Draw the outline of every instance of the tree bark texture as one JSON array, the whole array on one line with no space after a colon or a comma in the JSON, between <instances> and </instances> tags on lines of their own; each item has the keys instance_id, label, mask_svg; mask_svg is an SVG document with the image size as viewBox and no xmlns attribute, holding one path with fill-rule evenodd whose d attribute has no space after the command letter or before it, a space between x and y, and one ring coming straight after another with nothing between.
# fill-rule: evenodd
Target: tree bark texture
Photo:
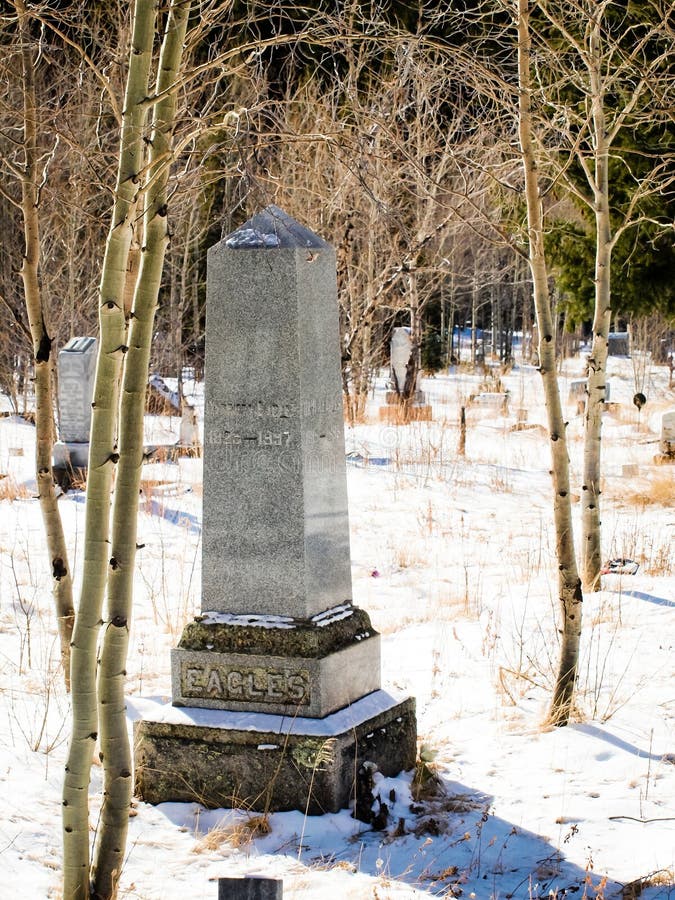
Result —
<instances>
[{"instance_id":1,"label":"tree bark texture","mask_svg":"<svg viewBox=\"0 0 675 900\"><path fill-rule=\"evenodd\" d=\"M583 480L582 487L582 575L585 590L600 590L602 565L600 503L601 487L601 441L602 417L606 396L606 380L609 332L611 320L610 276L612 244L609 202L609 152L604 111L604 95L600 65L600 21L592 20L589 44L589 64L594 142L594 205L596 236L595 283L595 298L591 353L588 362L588 380L584 430Z\"/></svg>"},{"instance_id":2,"label":"tree bark texture","mask_svg":"<svg viewBox=\"0 0 675 900\"><path fill-rule=\"evenodd\" d=\"M71 662L72 700L72 730L63 791L64 860L63 889L64 900L83 900L90 897L90 873L88 793L92 760L98 733L98 716L96 694L96 657L107 574L110 563L110 498L113 473L118 457L117 437L119 384L122 362L127 349L124 293L128 262L141 183L144 148L143 142L148 88L156 14L154 0L137 0L134 10L134 22L120 143L120 153L112 221L106 245L99 296L99 319L100 335L93 403L86 500L83 579L74 629Z\"/></svg>"},{"instance_id":3,"label":"tree bark texture","mask_svg":"<svg viewBox=\"0 0 675 900\"><path fill-rule=\"evenodd\" d=\"M38 152L38 115L34 67L27 11L23 0L16 0L21 51L23 84L24 166L21 184L21 207L24 230L25 250L21 271L33 348L36 442L35 466L39 500L53 580L52 585L58 627L61 657L67 691L70 686L70 648L74 619L72 580L65 537L54 486L52 460L55 430L54 425L54 391L52 347L46 324L46 312L39 279L40 251Z\"/></svg>"},{"instance_id":4,"label":"tree bark texture","mask_svg":"<svg viewBox=\"0 0 675 900\"><path fill-rule=\"evenodd\" d=\"M566 725L569 719L577 674L583 598L575 556L569 478L569 465L566 435L556 371L555 348L555 330L549 290L544 245L544 222L534 146L531 102L529 0L518 0L519 137L523 164L528 225L529 261L533 282L534 300L539 337L539 359L546 406L552 465L551 471L554 493L554 518L559 576L558 583L559 600L562 619L562 632L559 665L548 717L553 725Z\"/></svg>"},{"instance_id":5,"label":"tree bark texture","mask_svg":"<svg viewBox=\"0 0 675 900\"><path fill-rule=\"evenodd\" d=\"M153 125L149 143L141 263L135 291L129 337L129 348L125 358L120 406L119 453L112 517L112 551L108 574L107 613L101 650L98 686L101 752L104 769L104 797L93 868L93 896L102 900L115 896L124 856L132 791L132 761L126 721L125 684L129 629L132 614L133 580L136 551L138 504L143 456L145 398L155 313L169 235L167 226L168 198L167 188L171 156L171 134L176 111L176 94L168 90L177 79L181 62L190 4L184 0L171 3L159 61L156 94L163 98L154 106Z\"/></svg>"}]
</instances>

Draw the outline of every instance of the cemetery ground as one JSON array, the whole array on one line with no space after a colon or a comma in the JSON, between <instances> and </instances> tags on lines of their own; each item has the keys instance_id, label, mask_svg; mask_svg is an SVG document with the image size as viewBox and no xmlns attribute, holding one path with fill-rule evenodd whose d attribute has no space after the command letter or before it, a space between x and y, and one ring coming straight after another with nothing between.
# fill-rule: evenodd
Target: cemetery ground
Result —
<instances>
[{"instance_id":1,"label":"cemetery ground","mask_svg":"<svg viewBox=\"0 0 675 900\"><path fill-rule=\"evenodd\" d=\"M481 389L481 376L459 371L423 380L435 420L401 425L378 423L376 408L384 403L384 378L376 386L365 423L346 430L354 597L382 634L383 687L417 697L419 735L432 777L418 790L410 773L376 781L375 791L390 810L385 829L377 831L353 819L348 811L313 818L296 811L262 815L241 809L206 810L195 804L135 805L119 897L194 900L217 897L216 878L260 874L283 878L286 899L438 897L513 898L570 897L660 900L675 897L675 465L654 466L662 414L675 406L666 368L610 358L611 406L604 418L603 546L606 558L629 558L641 564L636 575L605 575L602 592L586 596L575 723L564 729L542 729L557 657L556 592L548 444L539 374L520 365L501 380L510 393L509 409L468 406L466 457L457 456L459 407ZM69 725L68 700L63 688L42 528L32 477L34 428L16 417L0 419L0 758L3 804L0 820L1 897L60 897L60 796ZM170 648L176 647L184 622L199 609L201 489L200 459L182 458L145 466L136 601L128 669L128 723L170 695ZM580 489L582 417L567 396L568 383L582 374L582 360L568 361L560 378L566 405L574 492ZM75 490L60 499L76 573L80 568L84 520L83 494ZM179 420L148 419L148 443L169 443L176 438ZM630 401L638 389L649 399L640 414ZM99 803L93 800L92 837Z\"/></svg>"}]
</instances>

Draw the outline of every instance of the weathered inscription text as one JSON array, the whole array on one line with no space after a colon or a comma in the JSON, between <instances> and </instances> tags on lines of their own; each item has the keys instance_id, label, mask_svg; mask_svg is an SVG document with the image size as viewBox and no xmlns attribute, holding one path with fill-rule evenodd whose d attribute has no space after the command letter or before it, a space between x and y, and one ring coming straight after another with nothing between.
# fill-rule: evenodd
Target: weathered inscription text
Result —
<instances>
[{"instance_id":1,"label":"weathered inscription text","mask_svg":"<svg viewBox=\"0 0 675 900\"><path fill-rule=\"evenodd\" d=\"M307 670L286 671L257 667L235 667L217 663L200 664L193 662L183 662L181 674L182 678L181 692L184 697L231 701L254 701L287 705L307 705L310 701L310 676Z\"/></svg>"}]
</instances>

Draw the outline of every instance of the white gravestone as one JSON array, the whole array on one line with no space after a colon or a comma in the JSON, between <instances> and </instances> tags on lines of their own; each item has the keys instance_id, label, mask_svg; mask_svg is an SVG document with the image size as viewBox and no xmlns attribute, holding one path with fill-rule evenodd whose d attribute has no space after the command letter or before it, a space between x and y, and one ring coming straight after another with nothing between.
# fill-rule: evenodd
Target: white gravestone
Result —
<instances>
[{"instance_id":1,"label":"white gravestone","mask_svg":"<svg viewBox=\"0 0 675 900\"><path fill-rule=\"evenodd\" d=\"M661 452L667 455L675 455L675 410L663 414L662 418L661 431L660 448Z\"/></svg>"},{"instance_id":2,"label":"white gravestone","mask_svg":"<svg viewBox=\"0 0 675 900\"><path fill-rule=\"evenodd\" d=\"M57 474L75 468L82 469L87 467L88 458L92 403L94 387L97 352L97 340L92 337L75 337L68 342L58 355L58 376L59 440L54 444L53 464Z\"/></svg>"}]
</instances>

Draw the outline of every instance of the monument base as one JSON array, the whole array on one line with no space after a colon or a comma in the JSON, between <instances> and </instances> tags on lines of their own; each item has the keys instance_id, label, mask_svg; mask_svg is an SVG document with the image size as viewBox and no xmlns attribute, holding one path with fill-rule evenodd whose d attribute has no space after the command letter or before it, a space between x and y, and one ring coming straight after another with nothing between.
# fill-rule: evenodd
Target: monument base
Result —
<instances>
[{"instance_id":1,"label":"monument base","mask_svg":"<svg viewBox=\"0 0 675 900\"><path fill-rule=\"evenodd\" d=\"M354 799L356 773L363 762L370 761L387 777L414 767L416 756L416 722L414 698L397 700L380 689L337 712L320 719L178 707L158 704L134 724L135 794L150 804L166 802L197 802L208 808L243 808L257 812L297 810L314 815L341 810Z\"/></svg>"},{"instance_id":2,"label":"monument base","mask_svg":"<svg viewBox=\"0 0 675 900\"><path fill-rule=\"evenodd\" d=\"M366 612L347 602L306 620L283 616L266 616L205 613L186 625L177 649L172 650L172 693L174 705L240 711L254 711L283 715L322 718L380 688L380 640Z\"/></svg>"},{"instance_id":3,"label":"monument base","mask_svg":"<svg viewBox=\"0 0 675 900\"><path fill-rule=\"evenodd\" d=\"M432 421L432 407L429 405L408 405L397 403L398 404L386 405L379 408L379 419L390 424L404 424L415 421Z\"/></svg>"}]
</instances>

